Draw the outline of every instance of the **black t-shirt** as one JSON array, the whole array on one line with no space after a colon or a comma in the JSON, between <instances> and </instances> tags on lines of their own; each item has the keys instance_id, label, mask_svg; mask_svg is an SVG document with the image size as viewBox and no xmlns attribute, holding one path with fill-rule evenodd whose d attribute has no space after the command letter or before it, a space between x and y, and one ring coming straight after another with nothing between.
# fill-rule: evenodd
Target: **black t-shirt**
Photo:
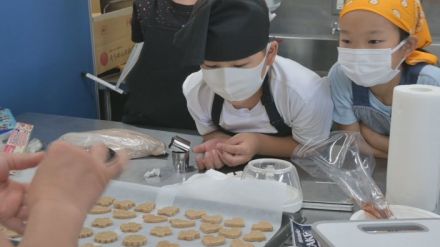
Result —
<instances>
[{"instance_id":1,"label":"black t-shirt","mask_svg":"<svg viewBox=\"0 0 440 247\"><path fill-rule=\"evenodd\" d=\"M184 25L191 15L192 6L178 4L170 0L134 0L132 24L132 41L137 42L145 42L138 61L128 76L127 81L129 92L124 114L123 121L132 124L174 128L195 129L195 124L188 112L182 90L182 84L188 75L198 70L200 66L186 66L183 62L183 52L173 44L174 34Z\"/></svg>"},{"instance_id":2,"label":"black t-shirt","mask_svg":"<svg viewBox=\"0 0 440 247\"><path fill-rule=\"evenodd\" d=\"M179 30L178 29L187 22L194 6L184 5L178 4L171 0L135 0L133 8L132 29L132 38L133 42L138 43L144 41L144 36L149 34L142 31L142 25L155 25Z\"/></svg>"}]
</instances>

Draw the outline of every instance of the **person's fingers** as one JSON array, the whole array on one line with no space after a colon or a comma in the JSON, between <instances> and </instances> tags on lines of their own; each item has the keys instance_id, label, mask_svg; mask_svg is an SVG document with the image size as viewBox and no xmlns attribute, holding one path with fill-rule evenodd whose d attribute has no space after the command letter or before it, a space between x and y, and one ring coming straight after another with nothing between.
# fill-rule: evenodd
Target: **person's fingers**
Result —
<instances>
[{"instance_id":1,"label":"person's fingers","mask_svg":"<svg viewBox=\"0 0 440 247\"><path fill-rule=\"evenodd\" d=\"M17 215L17 219L18 218L22 220L27 220L27 219L29 215L29 208L26 206L22 206L19 211Z\"/></svg>"},{"instance_id":2,"label":"person's fingers","mask_svg":"<svg viewBox=\"0 0 440 247\"><path fill-rule=\"evenodd\" d=\"M194 147L193 148L193 152L196 153L204 153L206 150L206 145L203 143Z\"/></svg>"},{"instance_id":3,"label":"person's fingers","mask_svg":"<svg viewBox=\"0 0 440 247\"><path fill-rule=\"evenodd\" d=\"M25 224L21 219L17 218L12 218L5 221L3 224L5 227L16 232L20 234L23 234L25 229Z\"/></svg>"},{"instance_id":4,"label":"person's fingers","mask_svg":"<svg viewBox=\"0 0 440 247\"><path fill-rule=\"evenodd\" d=\"M221 156L222 160L226 165L231 166L235 166L239 165L243 163L242 160L241 156L237 155L233 155L229 153L225 152L223 152Z\"/></svg>"},{"instance_id":5,"label":"person's fingers","mask_svg":"<svg viewBox=\"0 0 440 247\"><path fill-rule=\"evenodd\" d=\"M101 162L106 162L108 159L109 155L109 151L107 147L103 144L96 144L90 147L90 154L97 160Z\"/></svg>"},{"instance_id":6,"label":"person's fingers","mask_svg":"<svg viewBox=\"0 0 440 247\"><path fill-rule=\"evenodd\" d=\"M107 165L106 169L103 169L107 172L109 179L117 177L122 171L128 162L128 156L127 152L123 151L120 151L116 152L112 160L108 163L105 165Z\"/></svg>"},{"instance_id":7,"label":"person's fingers","mask_svg":"<svg viewBox=\"0 0 440 247\"><path fill-rule=\"evenodd\" d=\"M211 153L212 151L213 162L215 169L219 169L223 167L223 163L220 158L219 156L219 152L216 150L212 150Z\"/></svg>"},{"instance_id":8,"label":"person's fingers","mask_svg":"<svg viewBox=\"0 0 440 247\"><path fill-rule=\"evenodd\" d=\"M245 151L243 147L239 145L234 145L222 143L219 143L217 146L217 147L220 151L225 152L231 154L241 154Z\"/></svg>"},{"instance_id":9,"label":"person's fingers","mask_svg":"<svg viewBox=\"0 0 440 247\"><path fill-rule=\"evenodd\" d=\"M208 153L205 153L205 156L204 161L205 167L207 170L212 169L214 168L213 161L211 156L212 156L210 152L206 152Z\"/></svg>"},{"instance_id":10,"label":"person's fingers","mask_svg":"<svg viewBox=\"0 0 440 247\"><path fill-rule=\"evenodd\" d=\"M204 162L203 157L204 156L200 155L196 157L196 163L198 167L198 170L202 170L201 171L205 170Z\"/></svg>"},{"instance_id":11,"label":"person's fingers","mask_svg":"<svg viewBox=\"0 0 440 247\"><path fill-rule=\"evenodd\" d=\"M5 162L9 170L21 170L33 167L37 165L42 160L44 156L44 152L37 152L39 153L25 154L5 155L1 156L3 160L0 162Z\"/></svg>"}]
</instances>

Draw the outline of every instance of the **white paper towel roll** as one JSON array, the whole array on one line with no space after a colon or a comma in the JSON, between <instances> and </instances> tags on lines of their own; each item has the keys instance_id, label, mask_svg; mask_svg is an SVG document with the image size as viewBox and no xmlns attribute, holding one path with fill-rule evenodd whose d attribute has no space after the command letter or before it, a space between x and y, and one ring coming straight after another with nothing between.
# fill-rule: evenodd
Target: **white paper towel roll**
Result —
<instances>
[{"instance_id":1,"label":"white paper towel roll","mask_svg":"<svg viewBox=\"0 0 440 247\"><path fill-rule=\"evenodd\" d=\"M388 162L387 175L387 183L386 198L392 204L398 204L412 206L431 211L438 211L438 200L440 192L440 86L417 85L411 85L399 86L394 89Z\"/></svg>"}]
</instances>

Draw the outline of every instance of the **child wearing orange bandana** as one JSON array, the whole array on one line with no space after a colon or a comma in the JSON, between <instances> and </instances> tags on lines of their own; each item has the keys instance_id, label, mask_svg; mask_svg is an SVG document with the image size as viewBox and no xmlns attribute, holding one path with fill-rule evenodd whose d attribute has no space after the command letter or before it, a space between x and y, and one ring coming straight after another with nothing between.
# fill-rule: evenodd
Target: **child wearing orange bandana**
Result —
<instances>
[{"instance_id":1,"label":"child wearing orange bandana","mask_svg":"<svg viewBox=\"0 0 440 247\"><path fill-rule=\"evenodd\" d=\"M391 109L393 90L395 86L409 84L424 84L440 86L440 68L436 67L438 60L436 56L427 52L423 49L432 43L429 27L419 0L347 0L345 5L340 14L340 36L338 52L338 61L332 68L329 74L334 108L333 118L337 125L338 129L349 131L359 131L373 150L376 157L387 158L391 116Z\"/></svg>"}]
</instances>

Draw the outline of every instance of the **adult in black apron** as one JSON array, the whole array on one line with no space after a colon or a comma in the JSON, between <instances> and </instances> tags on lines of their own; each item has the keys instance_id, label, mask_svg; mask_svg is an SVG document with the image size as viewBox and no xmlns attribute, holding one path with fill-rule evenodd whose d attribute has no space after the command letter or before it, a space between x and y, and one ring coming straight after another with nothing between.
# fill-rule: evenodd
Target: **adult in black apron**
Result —
<instances>
[{"instance_id":1,"label":"adult in black apron","mask_svg":"<svg viewBox=\"0 0 440 247\"><path fill-rule=\"evenodd\" d=\"M182 92L182 84L188 75L200 69L199 66L184 66L182 59L182 50L173 45L174 34L187 22L192 10L192 6L178 4L170 0L136 0L134 4L132 26L132 38L134 42L144 42L143 48L136 64L127 78L128 96L124 111L123 122L138 125L158 127L172 128L195 129L195 125L186 107L186 101Z\"/></svg>"}]
</instances>

